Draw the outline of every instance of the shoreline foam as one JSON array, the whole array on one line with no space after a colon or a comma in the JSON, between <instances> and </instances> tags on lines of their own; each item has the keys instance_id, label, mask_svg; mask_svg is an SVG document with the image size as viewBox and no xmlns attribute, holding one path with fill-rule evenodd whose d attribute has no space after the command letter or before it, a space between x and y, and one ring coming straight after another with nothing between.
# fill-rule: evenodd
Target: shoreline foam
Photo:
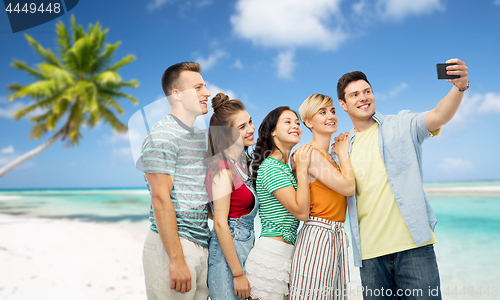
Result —
<instances>
[{"instance_id":1,"label":"shoreline foam","mask_svg":"<svg viewBox=\"0 0 500 300\"><path fill-rule=\"evenodd\" d=\"M448 195L453 196L460 195L467 196L482 195L480 196L489 195L500 195L500 186L472 186L470 187L428 187L424 188L425 193L429 195L442 194L450 194Z\"/></svg>"}]
</instances>

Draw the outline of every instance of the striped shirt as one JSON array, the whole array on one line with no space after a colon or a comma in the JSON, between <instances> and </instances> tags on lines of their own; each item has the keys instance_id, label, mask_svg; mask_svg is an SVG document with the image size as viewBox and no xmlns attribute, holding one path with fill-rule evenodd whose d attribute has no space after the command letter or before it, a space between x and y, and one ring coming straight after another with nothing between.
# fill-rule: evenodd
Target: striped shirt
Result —
<instances>
[{"instance_id":1,"label":"striped shirt","mask_svg":"<svg viewBox=\"0 0 500 300\"><path fill-rule=\"evenodd\" d=\"M266 237L282 236L286 242L295 243L299 222L279 201L273 194L274 191L289 186L293 186L296 191L297 187L297 182L290 169L289 166L273 158L269 157L263 161L258 170L256 182L256 190L260 203L259 212L262 228L261 237Z\"/></svg>"},{"instance_id":2,"label":"striped shirt","mask_svg":"<svg viewBox=\"0 0 500 300\"><path fill-rule=\"evenodd\" d=\"M154 125L144 140L142 145L141 158L144 173L150 173L167 174L173 176L173 185L170 197L175 209L179 236L207 248L209 236L208 220L208 197L205 185L205 180L207 168L204 162L206 151L206 140L205 133L197 127L190 128L172 115L167 115ZM153 207L151 203L150 212L151 230L158 232L153 212ZM146 182L148 189L151 194L151 186Z\"/></svg>"}]
</instances>

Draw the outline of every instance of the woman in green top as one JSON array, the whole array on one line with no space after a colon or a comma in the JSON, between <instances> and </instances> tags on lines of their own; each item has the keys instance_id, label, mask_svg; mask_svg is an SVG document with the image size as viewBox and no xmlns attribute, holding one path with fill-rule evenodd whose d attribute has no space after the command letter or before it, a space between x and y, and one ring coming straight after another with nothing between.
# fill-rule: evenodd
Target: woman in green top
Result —
<instances>
[{"instance_id":1,"label":"woman in green top","mask_svg":"<svg viewBox=\"0 0 500 300\"><path fill-rule=\"evenodd\" d=\"M308 220L310 207L308 177L308 171L312 149L310 145L302 145L293 156L297 171L297 181L294 177L288 164L292 148L299 142L302 132L299 119L296 113L286 106L281 106L270 112L264 119L258 130L259 135L253 155L252 174L260 203L259 212L262 228L261 236L249 255L245 264L246 274L251 286L251 299L269 300L282 300L289 295L288 283L292 252L296 237L299 220Z\"/></svg>"}]
</instances>

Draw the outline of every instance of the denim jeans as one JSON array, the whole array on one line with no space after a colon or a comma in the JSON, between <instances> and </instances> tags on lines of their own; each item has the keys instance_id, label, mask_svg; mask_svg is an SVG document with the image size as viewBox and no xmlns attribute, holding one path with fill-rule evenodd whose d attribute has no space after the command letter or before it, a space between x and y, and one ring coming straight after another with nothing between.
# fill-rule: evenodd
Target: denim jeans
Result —
<instances>
[{"instance_id":1,"label":"denim jeans","mask_svg":"<svg viewBox=\"0 0 500 300\"><path fill-rule=\"evenodd\" d=\"M433 245L427 245L416 248L361 261L363 265L360 269L361 280L363 288L363 300L380 299L441 299L440 282L439 273Z\"/></svg>"},{"instance_id":2,"label":"denim jeans","mask_svg":"<svg viewBox=\"0 0 500 300\"><path fill-rule=\"evenodd\" d=\"M215 230L212 230L209 244L208 267L208 283L210 294L210 298L214 300L219 300L234 299L239 300L243 299L234 295L233 279L231 270L221 250ZM253 247L255 241L254 220L259 208L259 201L254 193L255 202L254 207L250 213L239 218L229 218L228 223L239 262L244 271L244 264L250 251Z\"/></svg>"}]
</instances>

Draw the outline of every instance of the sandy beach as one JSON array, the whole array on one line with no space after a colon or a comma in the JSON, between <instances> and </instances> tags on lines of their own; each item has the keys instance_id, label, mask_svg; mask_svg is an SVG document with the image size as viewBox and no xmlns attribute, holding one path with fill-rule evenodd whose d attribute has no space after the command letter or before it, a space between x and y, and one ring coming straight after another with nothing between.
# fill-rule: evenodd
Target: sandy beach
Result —
<instances>
[{"instance_id":1,"label":"sandy beach","mask_svg":"<svg viewBox=\"0 0 500 300\"><path fill-rule=\"evenodd\" d=\"M2 268L0 275L0 299L18 300L35 299L41 300L66 299L118 299L122 300L135 299L145 299L144 277L141 258L143 242L147 233L147 222L142 223L144 230L138 230L138 224L100 224L78 221L19 217L0 213L0 264ZM360 285L359 272L353 265L351 260L351 282L348 289L355 290ZM352 296L349 299L362 299L362 297Z\"/></svg>"},{"instance_id":2,"label":"sandy beach","mask_svg":"<svg viewBox=\"0 0 500 300\"><path fill-rule=\"evenodd\" d=\"M0 299L24 300L33 299L145 299L144 278L141 259L143 242L147 231L147 224L141 232L126 224L99 224L77 221L19 217L0 213Z\"/></svg>"}]
</instances>

